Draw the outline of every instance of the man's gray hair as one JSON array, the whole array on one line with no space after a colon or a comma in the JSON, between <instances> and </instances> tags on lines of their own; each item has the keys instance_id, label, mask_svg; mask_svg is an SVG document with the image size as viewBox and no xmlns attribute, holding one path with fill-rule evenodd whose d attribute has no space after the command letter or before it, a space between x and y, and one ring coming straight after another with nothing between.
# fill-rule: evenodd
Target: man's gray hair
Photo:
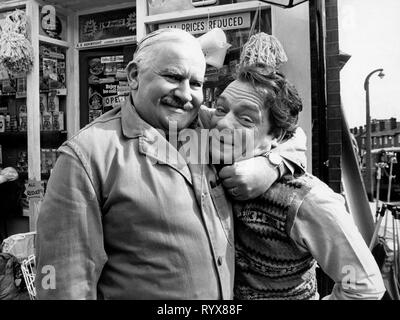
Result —
<instances>
[{"instance_id":1,"label":"man's gray hair","mask_svg":"<svg viewBox=\"0 0 400 320\"><path fill-rule=\"evenodd\" d=\"M191 41L194 45L198 44L200 51L201 49L200 44L195 37L186 31L181 29L173 28L162 28L164 29L159 29L147 35L138 42L135 53L134 53L132 62L136 63L137 65L146 64L147 61L152 59L153 54L152 47L163 42L186 41Z\"/></svg>"}]
</instances>

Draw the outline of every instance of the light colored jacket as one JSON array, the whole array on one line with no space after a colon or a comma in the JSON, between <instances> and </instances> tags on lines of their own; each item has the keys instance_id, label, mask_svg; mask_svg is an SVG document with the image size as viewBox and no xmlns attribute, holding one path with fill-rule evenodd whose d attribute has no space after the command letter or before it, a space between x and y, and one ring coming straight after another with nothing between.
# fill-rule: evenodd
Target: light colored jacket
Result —
<instances>
[{"instance_id":1,"label":"light colored jacket","mask_svg":"<svg viewBox=\"0 0 400 320\"><path fill-rule=\"evenodd\" d=\"M233 294L234 256L232 210L220 185L212 190L206 176L213 176L210 165L189 165L177 154L178 163L172 163L158 143L154 143L156 138L168 144L161 134L140 118L131 104L127 104L102 116L75 135L60 148L61 153L48 183L46 194L37 222L37 267L36 288L39 299L231 299ZM47 270L49 265L55 269L55 289L50 286Z\"/></svg>"}]
</instances>

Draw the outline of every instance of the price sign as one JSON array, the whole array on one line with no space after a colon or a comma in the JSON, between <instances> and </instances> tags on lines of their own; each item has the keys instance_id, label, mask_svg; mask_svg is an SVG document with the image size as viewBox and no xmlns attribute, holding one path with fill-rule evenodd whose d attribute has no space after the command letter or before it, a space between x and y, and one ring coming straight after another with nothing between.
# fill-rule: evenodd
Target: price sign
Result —
<instances>
[{"instance_id":1,"label":"price sign","mask_svg":"<svg viewBox=\"0 0 400 320\"><path fill-rule=\"evenodd\" d=\"M31 178L26 185L25 183L25 195L27 196L27 200L40 201L44 199L44 188L42 182L35 179L31 180Z\"/></svg>"}]
</instances>

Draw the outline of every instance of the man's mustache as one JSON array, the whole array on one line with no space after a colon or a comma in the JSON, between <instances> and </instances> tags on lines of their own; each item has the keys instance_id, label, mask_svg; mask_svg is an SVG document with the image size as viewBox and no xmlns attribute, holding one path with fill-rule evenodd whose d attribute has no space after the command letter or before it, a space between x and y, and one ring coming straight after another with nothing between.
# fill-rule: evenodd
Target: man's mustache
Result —
<instances>
[{"instance_id":1,"label":"man's mustache","mask_svg":"<svg viewBox=\"0 0 400 320\"><path fill-rule=\"evenodd\" d=\"M193 109L195 107L189 102L184 102L180 99L176 97L172 96L166 96L161 99L161 103L170 105L171 106L175 108L179 108L185 110L185 111L189 111Z\"/></svg>"}]
</instances>

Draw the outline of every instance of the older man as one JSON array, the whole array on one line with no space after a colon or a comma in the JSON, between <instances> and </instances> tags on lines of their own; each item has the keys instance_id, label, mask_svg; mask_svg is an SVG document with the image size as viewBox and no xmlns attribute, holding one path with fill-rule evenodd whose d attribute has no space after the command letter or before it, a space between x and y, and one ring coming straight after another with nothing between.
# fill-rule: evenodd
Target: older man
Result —
<instances>
[{"instance_id":1,"label":"older man","mask_svg":"<svg viewBox=\"0 0 400 320\"><path fill-rule=\"evenodd\" d=\"M187 32L174 29L164 29L149 35L139 43L133 59L127 68L132 97L123 107L110 111L80 131L59 149L61 154L51 175L37 225L37 270L36 287L39 299L231 299L233 294L234 249L231 206L223 193L215 194L209 183L216 177L209 164L189 164L169 140L170 124L174 123L178 131L188 127L198 127L197 117L203 98L202 89L206 65L204 56L197 40ZM269 170L264 158L260 157L262 166L242 175L235 181L250 181L252 185L241 189L255 195L264 191L270 185L276 170ZM227 179L234 169L224 173ZM229 177L231 183L236 177Z\"/></svg>"}]
</instances>

